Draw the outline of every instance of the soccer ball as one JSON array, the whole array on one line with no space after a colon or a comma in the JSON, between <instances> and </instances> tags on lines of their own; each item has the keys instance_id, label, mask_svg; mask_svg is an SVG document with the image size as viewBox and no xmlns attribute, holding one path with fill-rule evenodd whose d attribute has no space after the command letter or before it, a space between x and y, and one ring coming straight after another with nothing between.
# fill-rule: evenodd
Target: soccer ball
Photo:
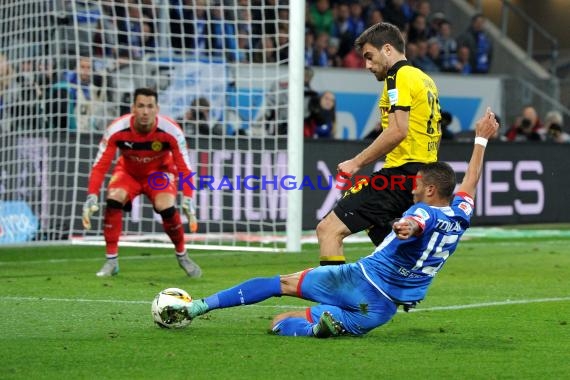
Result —
<instances>
[{"instance_id":1,"label":"soccer ball","mask_svg":"<svg viewBox=\"0 0 570 380\"><path fill-rule=\"evenodd\" d=\"M165 307L170 306L187 306L192 302L192 298L187 292L182 289L176 288L167 288L158 293L154 299L151 308L154 321L159 327L166 328L182 328L188 326L192 320L185 318L184 314L180 311L172 310L165 310Z\"/></svg>"}]
</instances>

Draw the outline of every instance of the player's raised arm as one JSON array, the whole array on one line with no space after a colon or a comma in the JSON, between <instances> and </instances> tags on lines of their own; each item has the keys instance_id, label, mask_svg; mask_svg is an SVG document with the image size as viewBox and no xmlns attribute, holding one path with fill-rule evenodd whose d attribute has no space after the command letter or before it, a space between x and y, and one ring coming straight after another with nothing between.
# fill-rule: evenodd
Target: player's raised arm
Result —
<instances>
[{"instance_id":1,"label":"player's raised arm","mask_svg":"<svg viewBox=\"0 0 570 380\"><path fill-rule=\"evenodd\" d=\"M481 176L484 153L488 141L496 132L499 127L494 114L488 107L485 114L485 115L476 122L476 134L473 151L466 173L460 186L458 192L462 193L466 193L473 197L475 196L476 188L478 182Z\"/></svg>"}]
</instances>

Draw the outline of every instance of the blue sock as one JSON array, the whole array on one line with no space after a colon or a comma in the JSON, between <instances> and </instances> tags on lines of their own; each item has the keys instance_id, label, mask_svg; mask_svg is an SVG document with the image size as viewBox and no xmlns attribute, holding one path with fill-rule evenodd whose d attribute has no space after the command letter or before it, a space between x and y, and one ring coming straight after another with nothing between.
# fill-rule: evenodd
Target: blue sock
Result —
<instances>
[{"instance_id":1,"label":"blue sock","mask_svg":"<svg viewBox=\"0 0 570 380\"><path fill-rule=\"evenodd\" d=\"M219 292L204 299L204 301L208 306L209 310L220 308L226 308L235 306L252 304L257 303L269 298L281 296L281 289L280 276L268 278L254 278L246 281L231 288Z\"/></svg>"},{"instance_id":2,"label":"blue sock","mask_svg":"<svg viewBox=\"0 0 570 380\"><path fill-rule=\"evenodd\" d=\"M272 330L277 334L283 336L313 336L312 324L304 318L296 317L290 317L282 320L275 325Z\"/></svg>"}]
</instances>

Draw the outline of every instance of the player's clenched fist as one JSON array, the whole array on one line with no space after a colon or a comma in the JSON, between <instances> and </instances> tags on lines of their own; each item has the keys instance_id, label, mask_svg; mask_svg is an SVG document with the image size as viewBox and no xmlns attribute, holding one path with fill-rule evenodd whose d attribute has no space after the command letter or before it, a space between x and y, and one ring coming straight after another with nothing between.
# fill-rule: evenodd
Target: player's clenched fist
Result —
<instances>
[{"instance_id":1,"label":"player's clenched fist","mask_svg":"<svg viewBox=\"0 0 570 380\"><path fill-rule=\"evenodd\" d=\"M188 197L184 196L182 202L182 208L188 220L189 226L192 233L196 232L198 228L198 222L196 216L195 208L192 197Z\"/></svg>"},{"instance_id":2,"label":"player's clenched fist","mask_svg":"<svg viewBox=\"0 0 570 380\"><path fill-rule=\"evenodd\" d=\"M89 194L83 206L82 215L82 221L83 225L86 230L91 230L91 224L90 219L93 214L99 210L98 203L98 197L94 194Z\"/></svg>"}]
</instances>

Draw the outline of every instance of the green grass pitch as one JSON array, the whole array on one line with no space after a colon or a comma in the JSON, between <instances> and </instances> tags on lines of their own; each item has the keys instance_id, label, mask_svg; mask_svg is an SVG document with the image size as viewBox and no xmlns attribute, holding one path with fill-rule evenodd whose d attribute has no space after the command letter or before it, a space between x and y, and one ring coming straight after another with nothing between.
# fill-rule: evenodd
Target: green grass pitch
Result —
<instances>
[{"instance_id":1,"label":"green grass pitch","mask_svg":"<svg viewBox=\"0 0 570 380\"><path fill-rule=\"evenodd\" d=\"M294 272L317 264L317 246L305 246L302 254L268 254L193 252L192 256L204 269L203 279L188 279L179 268L171 250L143 248L122 248L120 262L121 272L117 277L101 279L94 276L104 260L102 248L74 246L0 249L0 379L398 379L569 379L570 337L570 237L556 238L476 239L464 241L435 280L425 301L413 313L398 313L391 322L360 338L346 337L325 340L277 337L266 333L272 316L282 311L307 306L309 302L286 297L271 299L257 305L215 311L196 320L185 330L165 330L154 327L150 313L150 303L157 292L166 287L181 287L198 299L251 277ZM371 252L371 244L351 244L345 248L351 262Z\"/></svg>"}]
</instances>

